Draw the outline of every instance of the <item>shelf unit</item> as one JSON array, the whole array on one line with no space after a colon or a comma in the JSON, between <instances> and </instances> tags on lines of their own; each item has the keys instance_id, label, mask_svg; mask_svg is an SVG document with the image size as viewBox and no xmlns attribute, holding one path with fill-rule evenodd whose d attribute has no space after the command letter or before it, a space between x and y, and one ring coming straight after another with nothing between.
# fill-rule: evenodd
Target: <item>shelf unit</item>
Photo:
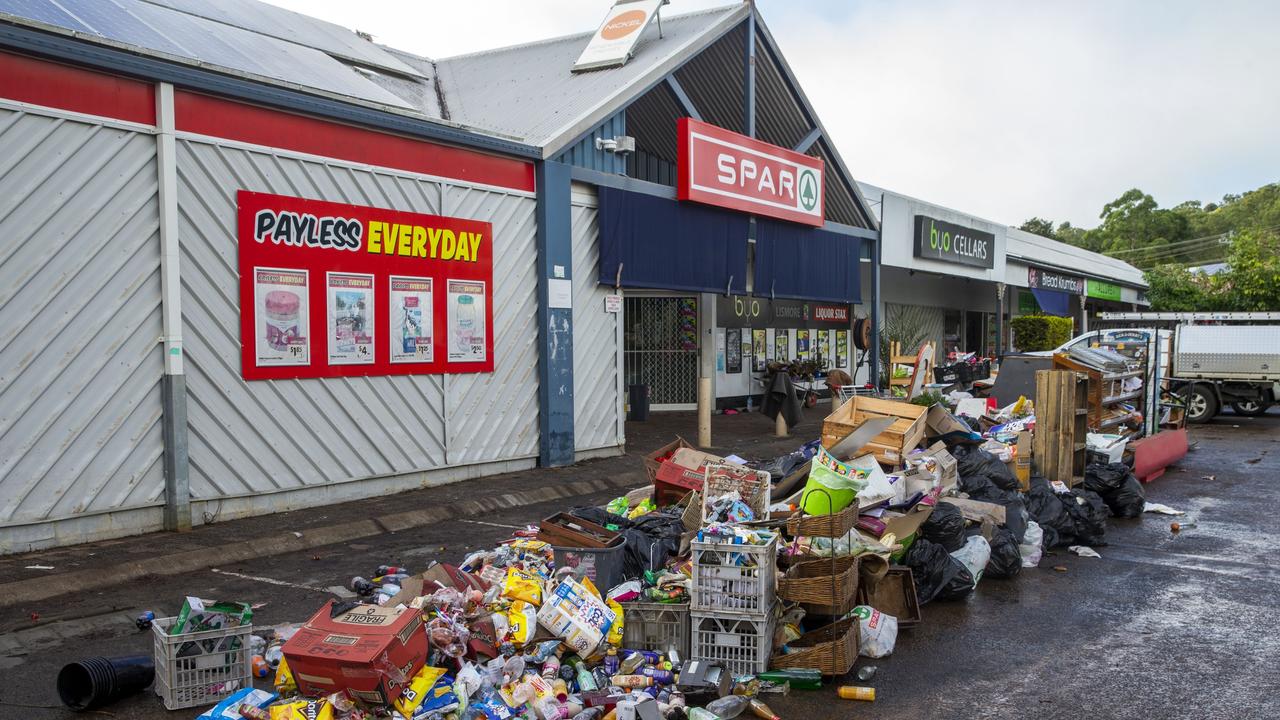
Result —
<instances>
[{"instance_id":1,"label":"shelf unit","mask_svg":"<svg viewBox=\"0 0 1280 720\"><path fill-rule=\"evenodd\" d=\"M1051 481L1061 481L1069 487L1082 483L1087 457L1088 409L1090 380L1087 373L1068 370L1042 370L1036 372L1036 425L1033 441L1032 455L1034 470L1040 475Z\"/></svg>"},{"instance_id":2,"label":"shelf unit","mask_svg":"<svg viewBox=\"0 0 1280 720\"><path fill-rule=\"evenodd\" d=\"M1145 406L1146 384L1135 390L1125 390L1123 382L1131 378L1143 378L1146 372L1141 368L1134 368L1121 372L1107 372L1084 364L1063 353L1054 354L1053 361L1054 368L1080 373L1087 377L1086 401L1081 405L1085 410L1087 432L1101 433L1105 432L1137 437L1142 435L1143 410ZM1123 403L1133 406L1134 410L1121 415L1113 415L1113 410Z\"/></svg>"}]
</instances>

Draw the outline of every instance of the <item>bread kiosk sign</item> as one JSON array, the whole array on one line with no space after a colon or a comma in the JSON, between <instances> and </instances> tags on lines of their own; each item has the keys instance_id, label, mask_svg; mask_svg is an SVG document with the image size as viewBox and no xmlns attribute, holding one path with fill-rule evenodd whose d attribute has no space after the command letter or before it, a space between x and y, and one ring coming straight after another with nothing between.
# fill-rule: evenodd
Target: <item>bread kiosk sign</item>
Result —
<instances>
[{"instance_id":1,"label":"bread kiosk sign","mask_svg":"<svg viewBox=\"0 0 1280 720\"><path fill-rule=\"evenodd\" d=\"M679 145L677 198L815 226L824 225L824 164L822 160L766 143L691 118L681 118L678 125Z\"/></svg>"}]
</instances>

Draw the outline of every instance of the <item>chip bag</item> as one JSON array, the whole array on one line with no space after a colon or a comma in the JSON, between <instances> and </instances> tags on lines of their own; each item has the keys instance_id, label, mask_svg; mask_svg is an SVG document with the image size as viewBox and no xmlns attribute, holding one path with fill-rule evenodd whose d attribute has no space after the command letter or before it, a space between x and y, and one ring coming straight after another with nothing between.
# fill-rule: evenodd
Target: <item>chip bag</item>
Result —
<instances>
[{"instance_id":1,"label":"chip bag","mask_svg":"<svg viewBox=\"0 0 1280 720\"><path fill-rule=\"evenodd\" d=\"M542 590L537 576L514 567L510 567L504 580L502 596L510 599L521 600L536 606L540 606L542 602Z\"/></svg>"},{"instance_id":2,"label":"chip bag","mask_svg":"<svg viewBox=\"0 0 1280 720\"><path fill-rule=\"evenodd\" d=\"M537 607L522 600L513 600L506 615L507 627L507 634L513 644L517 646L523 646L532 640L537 631Z\"/></svg>"},{"instance_id":3,"label":"chip bag","mask_svg":"<svg viewBox=\"0 0 1280 720\"><path fill-rule=\"evenodd\" d=\"M288 666L287 659L282 658L277 668L274 680L274 686L278 694L282 697L287 697L297 694L297 686L291 671Z\"/></svg>"},{"instance_id":4,"label":"chip bag","mask_svg":"<svg viewBox=\"0 0 1280 720\"><path fill-rule=\"evenodd\" d=\"M616 647L621 647L623 639L625 618L622 605L613 599L606 598L605 603L615 614L615 618L606 637L606 642L610 645Z\"/></svg>"},{"instance_id":5,"label":"chip bag","mask_svg":"<svg viewBox=\"0 0 1280 720\"><path fill-rule=\"evenodd\" d=\"M426 698L429 692L446 673L446 669L429 666L424 666L411 680L409 684L394 702L395 709L405 718L410 718Z\"/></svg>"},{"instance_id":6,"label":"chip bag","mask_svg":"<svg viewBox=\"0 0 1280 720\"><path fill-rule=\"evenodd\" d=\"M333 720L332 708L326 698L310 700L302 700L269 707L271 720Z\"/></svg>"}]
</instances>

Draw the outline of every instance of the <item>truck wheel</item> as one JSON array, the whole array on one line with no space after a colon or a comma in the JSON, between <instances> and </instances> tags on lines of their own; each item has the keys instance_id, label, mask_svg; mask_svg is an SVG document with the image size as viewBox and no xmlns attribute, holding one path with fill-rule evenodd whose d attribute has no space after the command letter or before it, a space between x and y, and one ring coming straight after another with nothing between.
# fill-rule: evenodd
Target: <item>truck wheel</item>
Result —
<instances>
[{"instance_id":1,"label":"truck wheel","mask_svg":"<svg viewBox=\"0 0 1280 720\"><path fill-rule=\"evenodd\" d=\"M1255 417L1264 415L1270 407L1270 403L1264 403L1256 401L1246 401L1242 402L1235 402L1231 403L1231 407L1236 414L1251 417Z\"/></svg>"},{"instance_id":2,"label":"truck wheel","mask_svg":"<svg viewBox=\"0 0 1280 720\"><path fill-rule=\"evenodd\" d=\"M1197 384L1191 386L1183 391L1187 407L1187 422L1193 424L1201 424L1207 422L1218 414L1219 406L1216 396L1209 387Z\"/></svg>"}]
</instances>

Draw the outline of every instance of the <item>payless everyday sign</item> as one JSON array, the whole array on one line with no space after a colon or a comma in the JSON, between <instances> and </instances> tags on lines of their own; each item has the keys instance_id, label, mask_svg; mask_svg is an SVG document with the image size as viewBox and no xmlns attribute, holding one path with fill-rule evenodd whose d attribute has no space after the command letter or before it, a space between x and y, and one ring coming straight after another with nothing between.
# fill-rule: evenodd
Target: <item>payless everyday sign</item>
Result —
<instances>
[{"instance_id":1,"label":"payless everyday sign","mask_svg":"<svg viewBox=\"0 0 1280 720\"><path fill-rule=\"evenodd\" d=\"M678 123L679 145L677 198L815 226L824 225L824 164L822 160L766 143L690 118L681 118Z\"/></svg>"},{"instance_id":2,"label":"payless everyday sign","mask_svg":"<svg viewBox=\"0 0 1280 720\"><path fill-rule=\"evenodd\" d=\"M990 233L962 226L921 215L915 215L914 256L929 259L975 267L990 269L994 267L995 236Z\"/></svg>"}]
</instances>

